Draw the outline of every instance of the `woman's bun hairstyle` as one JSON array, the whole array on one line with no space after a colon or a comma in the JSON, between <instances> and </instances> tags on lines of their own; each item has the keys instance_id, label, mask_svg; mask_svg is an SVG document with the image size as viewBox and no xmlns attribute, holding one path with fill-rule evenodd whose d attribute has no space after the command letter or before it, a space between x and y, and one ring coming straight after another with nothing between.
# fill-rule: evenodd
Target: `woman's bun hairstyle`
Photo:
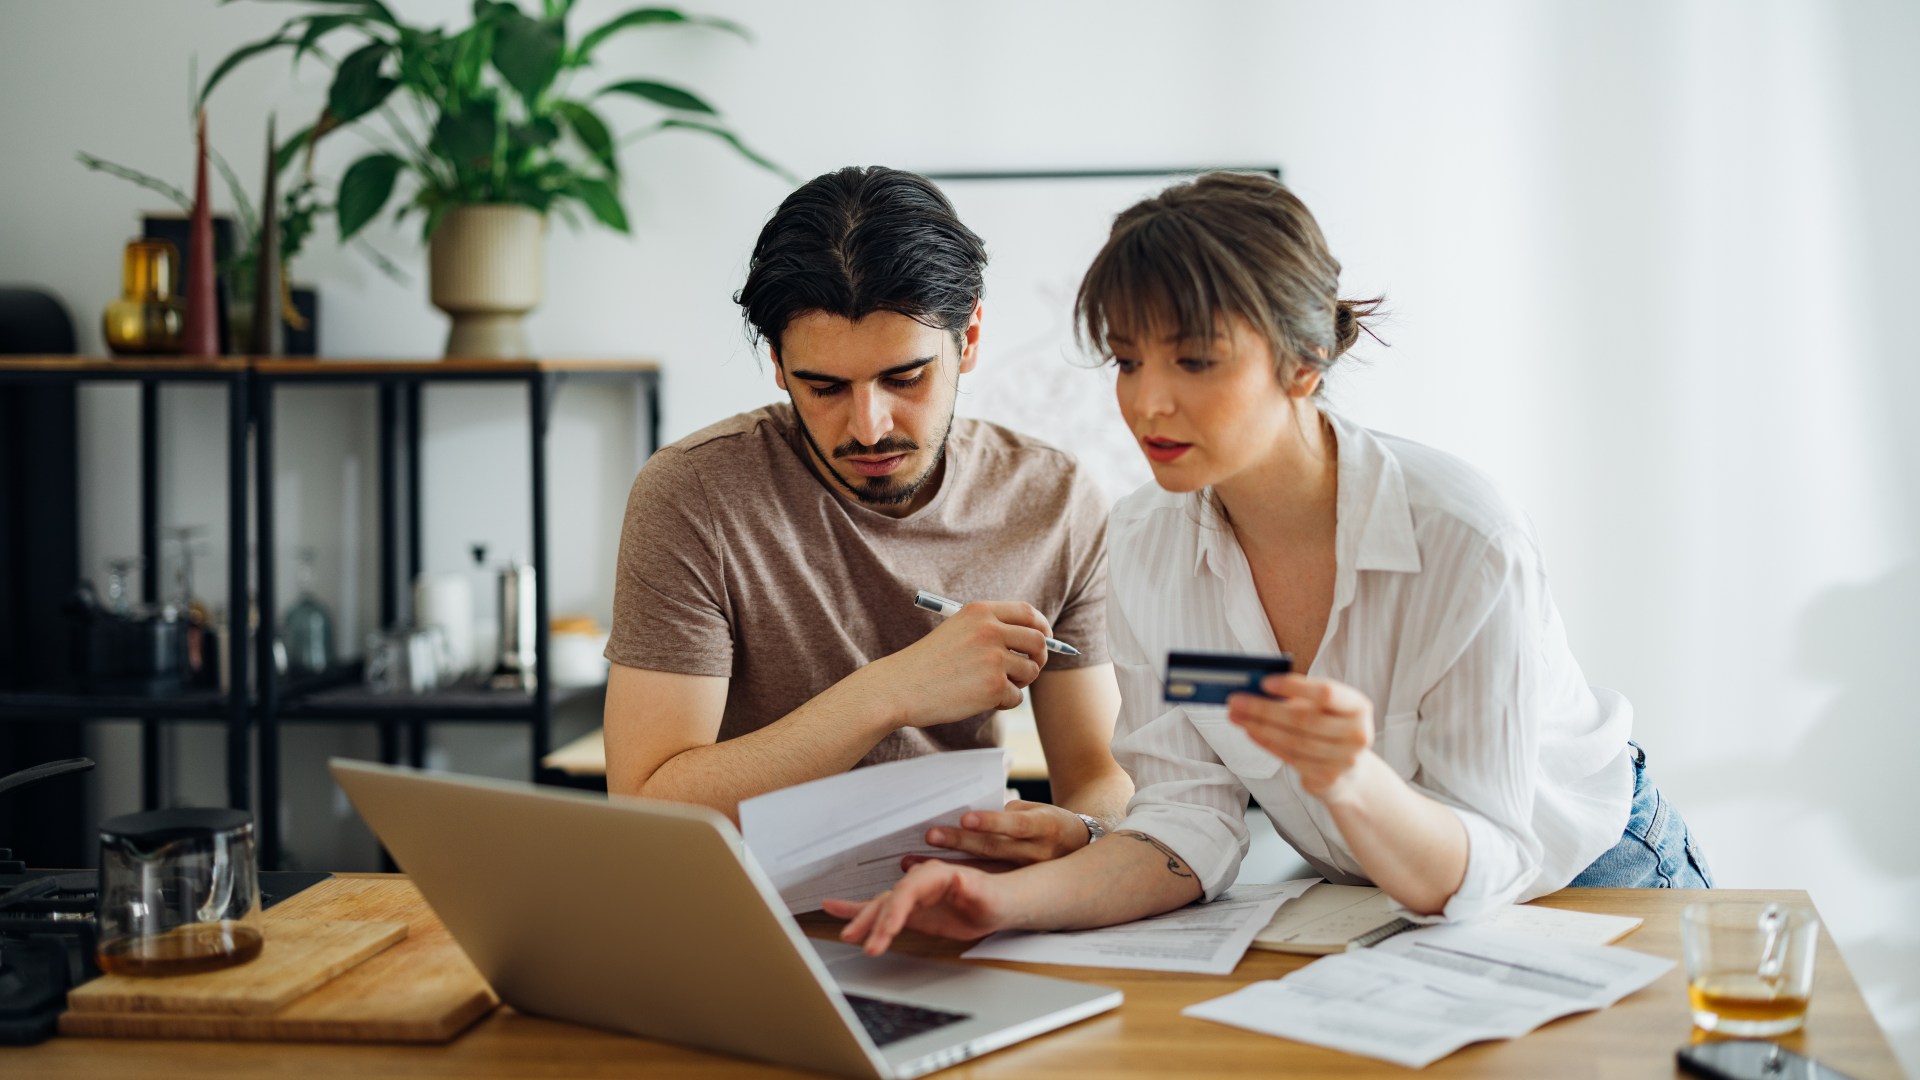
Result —
<instances>
[{"instance_id":1,"label":"woman's bun hairstyle","mask_svg":"<svg viewBox=\"0 0 1920 1080\"><path fill-rule=\"evenodd\" d=\"M1212 172L1172 186L1121 213L1082 281L1075 303L1076 331L1083 345L1105 355L1110 334L1210 340L1224 331L1223 318L1244 317L1271 347L1278 376L1289 380L1301 365L1324 372L1366 332L1383 299L1341 300L1337 295L1339 268L1309 210L1287 187L1271 176L1257 173Z\"/></svg>"}]
</instances>

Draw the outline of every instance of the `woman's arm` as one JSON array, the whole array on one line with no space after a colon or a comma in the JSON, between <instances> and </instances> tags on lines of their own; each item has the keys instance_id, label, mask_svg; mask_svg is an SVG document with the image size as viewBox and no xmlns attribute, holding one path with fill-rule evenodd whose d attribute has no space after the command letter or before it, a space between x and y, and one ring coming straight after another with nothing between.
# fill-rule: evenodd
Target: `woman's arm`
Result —
<instances>
[{"instance_id":1,"label":"woman's arm","mask_svg":"<svg viewBox=\"0 0 1920 1080\"><path fill-rule=\"evenodd\" d=\"M1404 779L1372 750L1373 706L1363 693L1338 683L1294 675L1271 677L1262 688L1287 700L1237 695L1228 712L1258 742L1297 769L1304 789L1324 801L1366 875L1403 905L1417 912L1465 918L1513 901L1538 874L1543 850L1532 823L1542 717L1561 707L1541 673L1543 612L1550 604L1531 537L1509 529L1490 537L1459 566L1423 571L1449 574L1454 586L1438 593L1416 624L1432 628L1418 645L1433 666L1415 678L1421 688L1415 749L1417 783Z\"/></svg>"},{"instance_id":2,"label":"woman's arm","mask_svg":"<svg viewBox=\"0 0 1920 1080\"><path fill-rule=\"evenodd\" d=\"M1353 854L1372 881L1396 901L1417 914L1441 913L1466 876L1469 851L1467 831L1452 809L1413 788L1370 749L1373 735L1373 703L1356 689L1334 681L1297 675L1282 675L1265 678L1261 688L1275 699L1242 693L1231 697L1228 714L1253 740L1295 769L1305 790L1327 806Z\"/></svg>"},{"instance_id":3,"label":"woman's arm","mask_svg":"<svg viewBox=\"0 0 1920 1080\"><path fill-rule=\"evenodd\" d=\"M997 874L941 859L916 863L893 888L867 901L827 900L823 906L829 914L851 920L841 933L844 941L863 944L868 956L883 953L904 928L969 941L1005 929L1038 930L1080 929L1126 922L1178 908L1201 897L1200 881L1172 849L1144 833L1123 830L1063 858Z\"/></svg>"}]
</instances>

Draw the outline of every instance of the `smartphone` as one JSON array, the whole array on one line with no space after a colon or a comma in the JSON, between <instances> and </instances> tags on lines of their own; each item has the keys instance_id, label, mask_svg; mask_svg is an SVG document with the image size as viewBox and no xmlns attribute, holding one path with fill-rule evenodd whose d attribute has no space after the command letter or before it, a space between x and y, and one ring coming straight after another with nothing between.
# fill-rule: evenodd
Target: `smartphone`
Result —
<instances>
[{"instance_id":1,"label":"smartphone","mask_svg":"<svg viewBox=\"0 0 1920 1080\"><path fill-rule=\"evenodd\" d=\"M1677 1064L1682 1071L1713 1080L1853 1080L1846 1075L1774 1043L1760 1040L1726 1040L1686 1046L1677 1051Z\"/></svg>"}]
</instances>

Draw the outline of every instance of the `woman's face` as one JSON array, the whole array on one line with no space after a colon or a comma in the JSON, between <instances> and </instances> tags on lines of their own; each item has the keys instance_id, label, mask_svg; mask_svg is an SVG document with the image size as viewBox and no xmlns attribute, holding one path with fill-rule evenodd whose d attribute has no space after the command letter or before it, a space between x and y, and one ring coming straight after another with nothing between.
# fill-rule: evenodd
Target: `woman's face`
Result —
<instances>
[{"instance_id":1,"label":"woman's face","mask_svg":"<svg viewBox=\"0 0 1920 1080\"><path fill-rule=\"evenodd\" d=\"M1116 328L1106 339L1117 370L1116 391L1121 413L1151 466L1157 483L1166 491L1185 492L1219 484L1252 467L1270 462L1283 439L1297 430L1294 410L1300 393L1290 394L1277 376L1270 344L1242 317L1228 316L1213 340L1166 338L1132 327ZM1308 370L1305 393L1309 395L1318 375Z\"/></svg>"}]
</instances>

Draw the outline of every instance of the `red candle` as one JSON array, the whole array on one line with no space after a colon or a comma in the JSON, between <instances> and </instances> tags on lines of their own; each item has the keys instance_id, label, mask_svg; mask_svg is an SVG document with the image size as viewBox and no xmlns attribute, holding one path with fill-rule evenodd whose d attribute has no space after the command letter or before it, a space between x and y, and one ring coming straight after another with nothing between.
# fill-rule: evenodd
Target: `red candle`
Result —
<instances>
[{"instance_id":1,"label":"red candle","mask_svg":"<svg viewBox=\"0 0 1920 1080\"><path fill-rule=\"evenodd\" d=\"M207 177L206 120L203 109L198 116L195 193L189 233L188 259L190 264L185 292L185 313L182 352L189 356L212 357L219 353L217 314L215 253Z\"/></svg>"}]
</instances>

